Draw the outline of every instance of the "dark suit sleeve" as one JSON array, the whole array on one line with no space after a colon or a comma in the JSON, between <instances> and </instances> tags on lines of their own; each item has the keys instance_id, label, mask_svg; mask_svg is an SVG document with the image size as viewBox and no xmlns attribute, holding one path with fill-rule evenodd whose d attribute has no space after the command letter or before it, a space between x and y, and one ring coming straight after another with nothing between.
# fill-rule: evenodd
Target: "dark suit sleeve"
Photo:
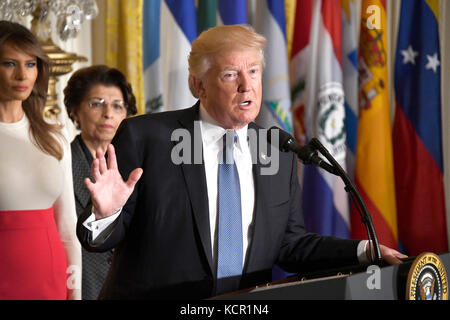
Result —
<instances>
[{"instance_id":1,"label":"dark suit sleeve","mask_svg":"<svg viewBox=\"0 0 450 320\"><path fill-rule=\"evenodd\" d=\"M133 217L138 196L139 183L138 181L132 194L123 208L118 218L99 235L94 242L92 239L92 233L87 228L83 226L83 222L91 215L91 205L88 205L83 213L79 216L77 224L77 235L82 245L86 250L94 252L102 252L110 250L120 244L126 236L129 225ZM115 149L119 170L124 181L128 180L129 175L134 168L142 167L142 156L144 148L141 147L141 142L140 135L130 122L131 119L126 119L121 124L112 142Z\"/></svg>"},{"instance_id":2,"label":"dark suit sleeve","mask_svg":"<svg viewBox=\"0 0 450 320\"><path fill-rule=\"evenodd\" d=\"M355 240L337 239L339 238L321 236L317 234L306 232L304 222L301 206L301 195L297 172L297 158L292 153L292 166L290 186L290 214L277 263L285 270L290 272L309 271L330 268L336 268L358 264L357 253L357 246L359 241Z\"/></svg>"}]
</instances>

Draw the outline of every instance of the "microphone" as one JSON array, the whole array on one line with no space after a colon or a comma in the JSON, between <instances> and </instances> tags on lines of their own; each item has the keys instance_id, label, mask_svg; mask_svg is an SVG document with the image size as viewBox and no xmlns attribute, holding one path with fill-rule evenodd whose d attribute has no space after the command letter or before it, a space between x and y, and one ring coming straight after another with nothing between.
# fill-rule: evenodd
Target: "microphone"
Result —
<instances>
[{"instance_id":1,"label":"microphone","mask_svg":"<svg viewBox=\"0 0 450 320\"><path fill-rule=\"evenodd\" d=\"M301 146L290 134L283 130L275 126L273 126L268 130L267 135L267 141L273 145L277 146L276 143L278 143L278 147L281 151L286 152L291 151L297 154L298 158L306 165L314 165L319 167L333 174L337 175L336 169L325 161L325 160L318 156L316 149L309 145ZM272 133L278 131L278 141L272 141Z\"/></svg>"},{"instance_id":2,"label":"microphone","mask_svg":"<svg viewBox=\"0 0 450 320\"><path fill-rule=\"evenodd\" d=\"M345 189L349 194L357 209L366 228L368 239L372 241L374 248L374 256L370 255L373 260L372 262L381 265L381 253L379 244L371 217L356 187L349 177L339 164L317 138L312 138L309 144L303 147L288 133L273 125L268 131L267 138L270 143L276 146L277 142L280 150L284 152L291 151L295 152L300 160L305 164L311 164L322 168L331 173L341 177L345 185ZM272 142L271 140L273 131L278 131L275 135L278 133L278 141ZM318 156L317 151L318 149L324 157L325 156L331 165Z\"/></svg>"}]
</instances>

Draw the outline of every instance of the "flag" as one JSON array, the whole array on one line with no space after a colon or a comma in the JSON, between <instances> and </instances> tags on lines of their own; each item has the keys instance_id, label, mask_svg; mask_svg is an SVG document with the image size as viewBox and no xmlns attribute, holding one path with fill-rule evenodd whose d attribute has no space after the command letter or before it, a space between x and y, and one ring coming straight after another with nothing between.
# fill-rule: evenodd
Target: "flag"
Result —
<instances>
[{"instance_id":1,"label":"flag","mask_svg":"<svg viewBox=\"0 0 450 320\"><path fill-rule=\"evenodd\" d=\"M424 251L430 251L439 253L448 251L443 180L443 164L441 126L441 101L440 82L441 78L439 36L438 32L439 10L439 0L402 1L395 61L395 86L396 106L393 133L399 236L408 254L416 255Z\"/></svg>"},{"instance_id":2,"label":"flag","mask_svg":"<svg viewBox=\"0 0 450 320\"><path fill-rule=\"evenodd\" d=\"M297 141L304 145L306 138L306 133L304 121L305 106L307 98L306 87L308 72L309 61L311 57L311 46L309 42L312 16L312 0L305 0L296 4L295 18L292 43L291 44L290 69L290 84L292 109L293 131L295 137Z\"/></svg>"},{"instance_id":3,"label":"flag","mask_svg":"<svg viewBox=\"0 0 450 320\"><path fill-rule=\"evenodd\" d=\"M346 158L347 172L351 179L354 180L354 166L356 145L358 118L358 72L357 57L358 53L356 17L355 0L341 0L342 10L342 33L343 53L342 57L343 65L343 81L345 96L345 116L346 140Z\"/></svg>"},{"instance_id":4,"label":"flag","mask_svg":"<svg viewBox=\"0 0 450 320\"><path fill-rule=\"evenodd\" d=\"M372 217L374 226L379 242L392 248L398 248L398 238L394 180L393 158L388 89L388 55L385 1L379 0L362 0L361 17L360 41L358 57L359 79L359 112L355 167L355 183L368 210ZM356 207L352 206L351 222L352 226L352 237L359 239L368 237L366 231ZM373 21L368 6L374 6L378 8L380 21Z\"/></svg>"},{"instance_id":5,"label":"flag","mask_svg":"<svg viewBox=\"0 0 450 320\"><path fill-rule=\"evenodd\" d=\"M144 78L145 112L148 113L157 112L163 110L162 101L161 68L160 43L160 22L161 0L144 0L143 19L143 28L142 32L143 44L143 58Z\"/></svg>"},{"instance_id":6,"label":"flag","mask_svg":"<svg viewBox=\"0 0 450 320\"><path fill-rule=\"evenodd\" d=\"M297 2L296 0L284 0L285 9L286 25L286 34L288 58L290 59L292 50L293 35L295 19L295 14L296 10Z\"/></svg>"},{"instance_id":7,"label":"flag","mask_svg":"<svg viewBox=\"0 0 450 320\"><path fill-rule=\"evenodd\" d=\"M209 28L220 25L247 24L247 9L246 0L198 0L198 27L199 33Z\"/></svg>"},{"instance_id":8,"label":"flag","mask_svg":"<svg viewBox=\"0 0 450 320\"><path fill-rule=\"evenodd\" d=\"M217 16L217 12L218 0L198 0L197 14L198 28L198 35L203 31L207 30L209 28L216 26Z\"/></svg>"},{"instance_id":9,"label":"flag","mask_svg":"<svg viewBox=\"0 0 450 320\"><path fill-rule=\"evenodd\" d=\"M300 61L307 64L297 68L305 72L294 85L293 92L302 98L295 105L304 105L304 122L306 142L316 136L341 166L345 170L346 133L344 123L345 112L342 79L342 42L341 5L340 1L326 1L316 0L301 2L298 10L312 10L310 32L308 44L303 40L304 48L299 51L297 46L293 43L293 53L298 52L300 58L294 57L292 62L296 64ZM349 218L348 199L343 182L340 178L314 166L306 166L304 170L303 185L303 209L306 230L326 235L331 235L345 238L349 236ZM296 22L304 16L307 22L311 13L306 11L299 15ZM294 39L296 31L305 32L295 26ZM309 53L302 57L303 52Z\"/></svg>"},{"instance_id":10,"label":"flag","mask_svg":"<svg viewBox=\"0 0 450 320\"><path fill-rule=\"evenodd\" d=\"M265 56L266 66L263 75L263 92L261 109L256 121L260 125L267 128L275 125L292 134L292 125L289 77L289 72L286 37L286 26L284 2L277 0L262 0L257 2L255 28L257 32L265 36L267 40L267 45L265 49Z\"/></svg>"},{"instance_id":11,"label":"flag","mask_svg":"<svg viewBox=\"0 0 450 320\"><path fill-rule=\"evenodd\" d=\"M162 58L162 70L163 100L164 110L172 110L190 107L197 101L192 95L189 89L188 82L189 73L188 70L188 58L193 40L197 37L197 20L194 0L163 0L161 10L161 31L162 35L161 48L163 53Z\"/></svg>"},{"instance_id":12,"label":"flag","mask_svg":"<svg viewBox=\"0 0 450 320\"><path fill-rule=\"evenodd\" d=\"M247 7L246 0L218 0L218 8L217 25L224 25L243 24L247 24Z\"/></svg>"}]
</instances>

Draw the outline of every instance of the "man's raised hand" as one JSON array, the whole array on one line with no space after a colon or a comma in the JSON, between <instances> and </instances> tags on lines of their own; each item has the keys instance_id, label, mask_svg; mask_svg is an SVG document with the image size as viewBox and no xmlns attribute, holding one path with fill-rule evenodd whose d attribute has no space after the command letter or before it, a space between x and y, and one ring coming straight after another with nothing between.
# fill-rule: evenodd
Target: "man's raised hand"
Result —
<instances>
[{"instance_id":1,"label":"man's raised hand","mask_svg":"<svg viewBox=\"0 0 450 320\"><path fill-rule=\"evenodd\" d=\"M141 168L137 168L132 171L129 176L128 181L124 182L118 170L116 157L113 145L109 144L107 148L108 156L107 162L101 149L96 150L96 157L93 162L91 169L91 173L94 183L89 178L85 178L84 182L86 187L90 193L92 202L94 207L94 213L97 220L108 217L115 213L124 206L126 202L132 193L136 184L142 175L143 171Z\"/></svg>"}]
</instances>

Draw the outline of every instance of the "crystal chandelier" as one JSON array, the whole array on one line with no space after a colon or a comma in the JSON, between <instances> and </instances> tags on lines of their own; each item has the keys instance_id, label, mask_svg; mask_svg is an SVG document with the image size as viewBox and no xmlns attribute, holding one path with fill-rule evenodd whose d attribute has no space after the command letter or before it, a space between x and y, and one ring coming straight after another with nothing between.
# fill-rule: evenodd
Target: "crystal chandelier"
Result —
<instances>
[{"instance_id":1,"label":"crystal chandelier","mask_svg":"<svg viewBox=\"0 0 450 320\"><path fill-rule=\"evenodd\" d=\"M87 59L72 53L67 53L53 43L51 37L52 23L55 19L51 18L52 13L56 17L55 30L61 40L64 41L77 36L81 28L83 21L92 19L96 17L98 13L98 8L95 0L0 0L0 20L6 20L16 22L26 26L28 16L32 16L31 26L31 30L37 37L41 43L44 50L49 57L51 62L48 92L44 113L46 117L56 119L61 111L57 101L56 85L58 76L66 74L72 71L72 64L76 62L87 61Z\"/></svg>"},{"instance_id":2,"label":"crystal chandelier","mask_svg":"<svg viewBox=\"0 0 450 320\"><path fill-rule=\"evenodd\" d=\"M64 41L70 38L75 38L78 34L85 19L90 20L96 17L98 13L98 8L95 0L0 0L0 20L7 20L25 24L26 17L34 14L37 9L40 9L36 27L37 36L42 39L48 39L50 36L50 14L54 14L56 18L56 31L60 39Z\"/></svg>"}]
</instances>

